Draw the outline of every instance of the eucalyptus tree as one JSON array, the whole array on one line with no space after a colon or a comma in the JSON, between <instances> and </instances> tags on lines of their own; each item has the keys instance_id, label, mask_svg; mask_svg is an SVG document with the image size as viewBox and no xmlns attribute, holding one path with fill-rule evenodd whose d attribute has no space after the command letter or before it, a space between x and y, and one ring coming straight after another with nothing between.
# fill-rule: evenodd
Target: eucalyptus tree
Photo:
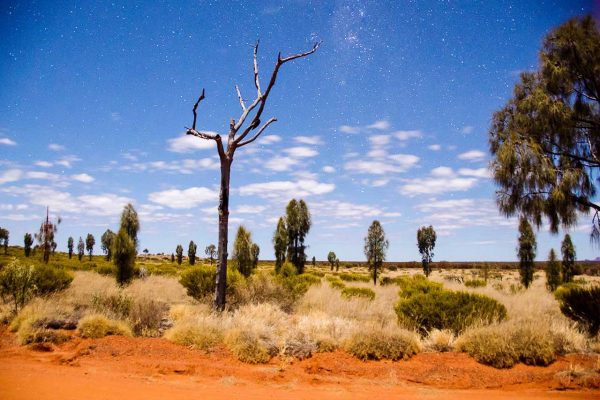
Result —
<instances>
[{"instance_id":1,"label":"eucalyptus tree","mask_svg":"<svg viewBox=\"0 0 600 400\"><path fill-rule=\"evenodd\" d=\"M256 269L258 266L260 252L260 248L256 243L252 243L251 247L252 263L252 269Z\"/></svg>"},{"instance_id":2,"label":"eucalyptus tree","mask_svg":"<svg viewBox=\"0 0 600 400\"><path fill-rule=\"evenodd\" d=\"M68 255L69 259L71 259L73 254L74 246L74 241L73 237L69 237L68 240L68 245L67 243L68 249Z\"/></svg>"},{"instance_id":3,"label":"eucalyptus tree","mask_svg":"<svg viewBox=\"0 0 600 400\"><path fill-rule=\"evenodd\" d=\"M215 258L217 254L216 247L214 244L209 244L205 249L205 253L209 259L210 261L210 265L212 265Z\"/></svg>"},{"instance_id":4,"label":"eucalyptus tree","mask_svg":"<svg viewBox=\"0 0 600 400\"><path fill-rule=\"evenodd\" d=\"M79 261L82 261L82 259L85 253L84 254L85 248L84 242L82 238L80 236L77 248L78 252L78 257Z\"/></svg>"},{"instance_id":5,"label":"eucalyptus tree","mask_svg":"<svg viewBox=\"0 0 600 400\"><path fill-rule=\"evenodd\" d=\"M330 264L330 268L332 272L333 271L337 258L337 257L335 253L336 252L330 251L327 256L327 259Z\"/></svg>"},{"instance_id":6,"label":"eucalyptus tree","mask_svg":"<svg viewBox=\"0 0 600 400\"><path fill-rule=\"evenodd\" d=\"M235 266L240 273L246 277L249 277L252 271L253 262L252 251L252 243L251 234L245 227L240 225L238 228L234 242L233 247L232 261L234 262Z\"/></svg>"},{"instance_id":7,"label":"eucalyptus tree","mask_svg":"<svg viewBox=\"0 0 600 400\"><path fill-rule=\"evenodd\" d=\"M188 260L190 265L195 265L196 258L197 246L193 241L190 241L188 248Z\"/></svg>"},{"instance_id":8,"label":"eucalyptus tree","mask_svg":"<svg viewBox=\"0 0 600 400\"><path fill-rule=\"evenodd\" d=\"M537 244L534 232L529 222L525 217L521 217L519 224L519 233L517 255L518 253L521 282L525 288L528 288L533 280L534 270L534 262L537 250Z\"/></svg>"},{"instance_id":9,"label":"eucalyptus tree","mask_svg":"<svg viewBox=\"0 0 600 400\"><path fill-rule=\"evenodd\" d=\"M93 235L89 233L88 233L86 237L86 242L85 240L86 248L87 252L88 252L90 262L92 260L93 248L95 244L95 239Z\"/></svg>"},{"instance_id":10,"label":"eucalyptus tree","mask_svg":"<svg viewBox=\"0 0 600 400\"><path fill-rule=\"evenodd\" d=\"M367 235L364 239L364 251L373 279L374 285L376 285L378 276L383 267L383 261L385 261L387 250L389 246L389 242L385 236L385 231L378 220L374 220L368 229Z\"/></svg>"},{"instance_id":11,"label":"eucalyptus tree","mask_svg":"<svg viewBox=\"0 0 600 400\"><path fill-rule=\"evenodd\" d=\"M112 230L108 229L102 234L101 239L101 247L106 256L106 260L109 261L112 259L112 248L115 236L116 236L114 232Z\"/></svg>"},{"instance_id":12,"label":"eucalyptus tree","mask_svg":"<svg viewBox=\"0 0 600 400\"><path fill-rule=\"evenodd\" d=\"M4 254L7 255L8 244L9 240L9 233L8 229L2 228L0 228L0 246L4 247Z\"/></svg>"},{"instance_id":13,"label":"eucalyptus tree","mask_svg":"<svg viewBox=\"0 0 600 400\"><path fill-rule=\"evenodd\" d=\"M306 251L305 240L311 226L311 216L307 206L304 200L300 200L292 199L288 204L286 208L286 214L285 221L287 233L287 258L296 268L298 275L303 273L306 260L305 249Z\"/></svg>"},{"instance_id":14,"label":"eucalyptus tree","mask_svg":"<svg viewBox=\"0 0 600 400\"><path fill-rule=\"evenodd\" d=\"M506 105L494 114L489 136L490 148L493 159L491 166L493 177L498 186L497 201L500 211L509 216L522 215L539 227L545 217L549 222L550 231L556 234L561 225L566 228L576 225L578 215L592 212L592 239L600 239L600 204L593 200L598 188L597 176L600 171L600 53L600 34L596 21L590 16L572 19L552 31L545 37L540 53L540 64L536 71L522 73L515 87L513 96Z\"/></svg>"},{"instance_id":15,"label":"eucalyptus tree","mask_svg":"<svg viewBox=\"0 0 600 400\"><path fill-rule=\"evenodd\" d=\"M183 248L181 244L178 244L175 251L177 262L180 266L182 264L183 254Z\"/></svg>"},{"instance_id":16,"label":"eucalyptus tree","mask_svg":"<svg viewBox=\"0 0 600 400\"><path fill-rule=\"evenodd\" d=\"M425 276L429 277L431 271L431 267L430 265L434 255L433 251L436 243L436 233L431 225L427 227L424 226L417 230L417 245L422 258L422 265Z\"/></svg>"},{"instance_id":17,"label":"eucalyptus tree","mask_svg":"<svg viewBox=\"0 0 600 400\"><path fill-rule=\"evenodd\" d=\"M561 244L562 263L562 279L564 283L571 282L574 275L575 268L576 254L575 248L572 242L569 234L566 234Z\"/></svg>"},{"instance_id":18,"label":"eucalyptus tree","mask_svg":"<svg viewBox=\"0 0 600 400\"><path fill-rule=\"evenodd\" d=\"M281 267L285 261L287 248L288 240L287 230L284 217L280 217L278 221L277 227L274 233L273 240L274 249L275 257L275 272L279 274Z\"/></svg>"},{"instance_id":19,"label":"eucalyptus tree","mask_svg":"<svg viewBox=\"0 0 600 400\"><path fill-rule=\"evenodd\" d=\"M197 130L196 126L197 120L197 107L205 97L204 89L192 109L193 115L192 127L187 129L187 134L206 140L210 140L215 142L220 162L220 191L218 213L219 224L218 245L218 257L214 308L220 311L224 309L226 301L227 259L229 207L229 195L231 168L236 150L253 142L258 139L268 126L277 121L276 118L271 118L261 125L261 119L270 93L275 83L280 68L287 62L313 54L318 48L321 43L315 43L311 50L286 57L282 57L280 52L265 90L260 84L257 54L259 47L258 41L253 49L253 79L257 97L248 105L236 84L235 88L242 111L237 121L233 119L229 122L229 129L226 148L220 134ZM250 123L246 124L247 119Z\"/></svg>"},{"instance_id":20,"label":"eucalyptus tree","mask_svg":"<svg viewBox=\"0 0 600 400\"><path fill-rule=\"evenodd\" d=\"M26 233L24 236L24 253L26 257L29 257L31 252L33 241L33 237L30 233Z\"/></svg>"},{"instance_id":21,"label":"eucalyptus tree","mask_svg":"<svg viewBox=\"0 0 600 400\"><path fill-rule=\"evenodd\" d=\"M554 292L561 283L561 266L559 262L556 257L555 249L551 249L548 258L546 265L546 286L549 291Z\"/></svg>"}]
</instances>

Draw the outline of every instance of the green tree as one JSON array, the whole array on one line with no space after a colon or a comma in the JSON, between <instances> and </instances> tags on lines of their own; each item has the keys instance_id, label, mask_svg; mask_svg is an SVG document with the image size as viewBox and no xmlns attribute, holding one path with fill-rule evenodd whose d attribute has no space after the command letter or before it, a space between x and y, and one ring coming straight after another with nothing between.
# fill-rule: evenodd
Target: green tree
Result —
<instances>
[{"instance_id":1,"label":"green tree","mask_svg":"<svg viewBox=\"0 0 600 400\"><path fill-rule=\"evenodd\" d=\"M8 244L9 240L9 232L8 230L4 228L0 228L0 246L3 246L4 248L4 254L7 255Z\"/></svg>"},{"instance_id":2,"label":"green tree","mask_svg":"<svg viewBox=\"0 0 600 400\"><path fill-rule=\"evenodd\" d=\"M189 264L193 266L194 264L195 266L196 257L197 245L192 241L190 241L188 249L188 256Z\"/></svg>"},{"instance_id":3,"label":"green tree","mask_svg":"<svg viewBox=\"0 0 600 400\"><path fill-rule=\"evenodd\" d=\"M24 236L24 253L26 257L29 257L31 252L33 241L33 237L30 233L26 233Z\"/></svg>"},{"instance_id":4,"label":"green tree","mask_svg":"<svg viewBox=\"0 0 600 400\"><path fill-rule=\"evenodd\" d=\"M12 311L14 316L18 315L19 310L33 297L35 289L35 278L34 267L21 265L15 258L8 265L0 270L0 296L5 303L12 303L13 307Z\"/></svg>"},{"instance_id":5,"label":"green tree","mask_svg":"<svg viewBox=\"0 0 600 400\"><path fill-rule=\"evenodd\" d=\"M521 74L520 81L515 87L513 96L504 107L495 113L489 135L491 153L494 158L491 165L494 179L499 187L497 201L500 210L508 216L520 214L540 227L544 216L548 219L551 232L557 233L560 225L566 228L573 226L577 221L578 213L593 212L592 223L592 237L598 240L600 233L600 205L592 201L596 192L598 182L596 178L600 164L600 33L593 18L589 16L570 20L547 35L540 52L540 64L538 70Z\"/></svg>"},{"instance_id":6,"label":"green tree","mask_svg":"<svg viewBox=\"0 0 600 400\"><path fill-rule=\"evenodd\" d=\"M274 249L275 255L275 272L279 274L281 267L285 261L288 241L287 229L284 218L280 217L278 221L277 227L274 233L273 240Z\"/></svg>"},{"instance_id":7,"label":"green tree","mask_svg":"<svg viewBox=\"0 0 600 400\"><path fill-rule=\"evenodd\" d=\"M39 232L35 234L35 239L38 241L39 245L43 252L43 259L44 263L48 263L52 249L52 245L55 241L54 240L55 235L57 231L57 228L61 221L60 217L58 218L56 223L52 223L49 219L49 208L47 208L47 213L45 221L41 224Z\"/></svg>"},{"instance_id":8,"label":"green tree","mask_svg":"<svg viewBox=\"0 0 600 400\"><path fill-rule=\"evenodd\" d=\"M364 240L364 251L373 279L374 285L376 285L378 276L383 267L383 261L385 261L387 250L389 246L389 241L385 238L385 233L379 221L374 220L368 229L368 233Z\"/></svg>"},{"instance_id":9,"label":"green tree","mask_svg":"<svg viewBox=\"0 0 600 400\"><path fill-rule=\"evenodd\" d=\"M214 244L209 244L205 249L205 253L208 257L210 261L210 265L212 266L214 260L217 254L216 247Z\"/></svg>"},{"instance_id":10,"label":"green tree","mask_svg":"<svg viewBox=\"0 0 600 400\"><path fill-rule=\"evenodd\" d=\"M77 248L78 252L78 257L79 261L81 261L83 257L85 248L85 246L82 238L80 236Z\"/></svg>"},{"instance_id":11,"label":"green tree","mask_svg":"<svg viewBox=\"0 0 600 400\"><path fill-rule=\"evenodd\" d=\"M137 255L138 245L137 236L140 227L137 213L131 204L127 204L124 208L121 217L119 230L113 240L113 246L112 253L113 259L116 269L116 277L117 283L121 286L128 284L133 279L135 267L135 260Z\"/></svg>"},{"instance_id":12,"label":"green tree","mask_svg":"<svg viewBox=\"0 0 600 400\"><path fill-rule=\"evenodd\" d=\"M561 244L562 262L562 279L564 283L571 282L574 275L575 267L576 253L575 248L572 242L569 234L566 234Z\"/></svg>"},{"instance_id":13,"label":"green tree","mask_svg":"<svg viewBox=\"0 0 600 400\"><path fill-rule=\"evenodd\" d=\"M316 258L314 255L312 258L312 266L315 267L316 267Z\"/></svg>"},{"instance_id":14,"label":"green tree","mask_svg":"<svg viewBox=\"0 0 600 400\"><path fill-rule=\"evenodd\" d=\"M328 254L327 259L330 264L330 268L332 272L333 271L335 263L337 259L335 252L331 251Z\"/></svg>"},{"instance_id":15,"label":"green tree","mask_svg":"<svg viewBox=\"0 0 600 400\"><path fill-rule=\"evenodd\" d=\"M555 250L551 248L546 265L546 285L549 291L554 292L561 283L561 266L556 257Z\"/></svg>"},{"instance_id":16,"label":"green tree","mask_svg":"<svg viewBox=\"0 0 600 400\"><path fill-rule=\"evenodd\" d=\"M427 227L424 226L417 230L417 245L422 258L422 265L425 276L429 277L431 271L431 267L430 265L434 255L433 251L436 243L436 233L431 225Z\"/></svg>"},{"instance_id":17,"label":"green tree","mask_svg":"<svg viewBox=\"0 0 600 400\"><path fill-rule=\"evenodd\" d=\"M336 258L335 263L336 272L340 271L339 270L340 261L339 258Z\"/></svg>"},{"instance_id":18,"label":"green tree","mask_svg":"<svg viewBox=\"0 0 600 400\"><path fill-rule=\"evenodd\" d=\"M249 277L252 272L253 266L252 243L251 234L245 227L240 225L237 231L233 246L232 260L240 273L246 277Z\"/></svg>"},{"instance_id":19,"label":"green tree","mask_svg":"<svg viewBox=\"0 0 600 400\"><path fill-rule=\"evenodd\" d=\"M182 264L183 254L183 249L182 245L178 244L175 251L178 265L180 265Z\"/></svg>"},{"instance_id":20,"label":"green tree","mask_svg":"<svg viewBox=\"0 0 600 400\"><path fill-rule=\"evenodd\" d=\"M304 273L304 267L306 260L305 247L305 239L311 227L311 216L307 206L303 199L299 201L292 199L288 204L286 208L287 242L287 258L296 268L298 274Z\"/></svg>"},{"instance_id":21,"label":"green tree","mask_svg":"<svg viewBox=\"0 0 600 400\"><path fill-rule=\"evenodd\" d=\"M531 226L525 217L521 217L519 224L519 236L518 240L519 246L517 250L519 261L521 282L525 288L528 288L533 280L534 268L534 261L536 256L537 246L535 235Z\"/></svg>"},{"instance_id":22,"label":"green tree","mask_svg":"<svg viewBox=\"0 0 600 400\"><path fill-rule=\"evenodd\" d=\"M101 239L101 247L103 251L106 255L106 260L109 261L112 259L112 250L114 239L116 235L115 234L112 230L108 229L102 234Z\"/></svg>"},{"instance_id":23,"label":"green tree","mask_svg":"<svg viewBox=\"0 0 600 400\"><path fill-rule=\"evenodd\" d=\"M74 241L73 237L69 237L68 240L68 255L69 259L71 259L73 254L74 246Z\"/></svg>"},{"instance_id":24,"label":"green tree","mask_svg":"<svg viewBox=\"0 0 600 400\"><path fill-rule=\"evenodd\" d=\"M88 233L86 237L86 242L85 240L86 248L87 252L88 252L90 262L92 260L93 248L95 244L95 239L93 235L89 233Z\"/></svg>"},{"instance_id":25,"label":"green tree","mask_svg":"<svg viewBox=\"0 0 600 400\"><path fill-rule=\"evenodd\" d=\"M256 243L252 243L251 249L252 261L252 269L256 269L258 265L260 252L260 248Z\"/></svg>"},{"instance_id":26,"label":"green tree","mask_svg":"<svg viewBox=\"0 0 600 400\"><path fill-rule=\"evenodd\" d=\"M172 263L175 262L175 257L173 252L171 255L171 261Z\"/></svg>"}]
</instances>

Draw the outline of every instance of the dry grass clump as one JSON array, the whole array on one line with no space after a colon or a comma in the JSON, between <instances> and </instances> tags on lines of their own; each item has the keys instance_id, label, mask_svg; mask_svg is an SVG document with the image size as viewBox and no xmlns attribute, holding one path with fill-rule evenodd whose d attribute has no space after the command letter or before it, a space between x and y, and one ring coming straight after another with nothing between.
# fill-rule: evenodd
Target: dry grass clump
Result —
<instances>
[{"instance_id":1,"label":"dry grass clump","mask_svg":"<svg viewBox=\"0 0 600 400\"><path fill-rule=\"evenodd\" d=\"M195 324L193 325L187 324L185 325L178 325L165 332L164 336L166 339L178 344L201 350L208 351L213 348L222 341L222 333L216 326L209 324Z\"/></svg>"},{"instance_id":2,"label":"dry grass clump","mask_svg":"<svg viewBox=\"0 0 600 400\"><path fill-rule=\"evenodd\" d=\"M131 328L123 321L109 319L103 315L99 314L93 314L85 317L80 320L78 326L78 331L79 335L85 338L101 338L110 335L132 336Z\"/></svg>"},{"instance_id":3,"label":"dry grass clump","mask_svg":"<svg viewBox=\"0 0 600 400\"><path fill-rule=\"evenodd\" d=\"M129 314L128 319L131 325L133 332L136 336L152 337L156 337L160 336L160 331L161 323L169 308L167 304L159 300L144 297L135 300Z\"/></svg>"},{"instance_id":4,"label":"dry grass clump","mask_svg":"<svg viewBox=\"0 0 600 400\"><path fill-rule=\"evenodd\" d=\"M362 332L358 332L349 339L345 345L345 351L362 360L380 360L384 359L395 360L407 359L421 351L421 345L417 334L403 329L386 329L384 330L372 329Z\"/></svg>"},{"instance_id":5,"label":"dry grass clump","mask_svg":"<svg viewBox=\"0 0 600 400\"><path fill-rule=\"evenodd\" d=\"M452 331L447 329L441 330L437 329L433 329L428 335L425 339L424 345L426 349L430 351L447 352L451 351L454 347L454 343L456 339L455 335Z\"/></svg>"},{"instance_id":6,"label":"dry grass clump","mask_svg":"<svg viewBox=\"0 0 600 400\"><path fill-rule=\"evenodd\" d=\"M271 337L262 335L258 332L250 330L246 330L239 328L228 331L225 337L224 342L227 347L240 361L253 364L263 363L267 363L272 357L278 353L278 348L273 342Z\"/></svg>"},{"instance_id":7,"label":"dry grass clump","mask_svg":"<svg viewBox=\"0 0 600 400\"><path fill-rule=\"evenodd\" d=\"M342 296L346 298L351 298L355 297L364 298L369 300L373 300L376 296L375 292L372 289L363 287L344 287L341 291Z\"/></svg>"}]
</instances>

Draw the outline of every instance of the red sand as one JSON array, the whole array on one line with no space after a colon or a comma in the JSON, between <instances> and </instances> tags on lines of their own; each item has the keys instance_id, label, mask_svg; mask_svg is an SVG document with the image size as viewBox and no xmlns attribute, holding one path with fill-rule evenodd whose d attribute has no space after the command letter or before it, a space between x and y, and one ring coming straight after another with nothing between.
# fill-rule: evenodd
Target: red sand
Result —
<instances>
[{"instance_id":1,"label":"red sand","mask_svg":"<svg viewBox=\"0 0 600 400\"><path fill-rule=\"evenodd\" d=\"M0 399L91 399L211 399L388 399L487 399L600 399L600 378L598 374L568 381L556 374L575 365L592 371L598 362L598 356L572 355L561 358L547 368L519 365L507 370L499 370L479 364L465 354L453 353L422 353L407 361L393 362L362 362L342 352L320 354L303 361L287 361L276 358L266 365L250 365L239 362L223 349L208 354L173 344L163 339L111 337L91 341L75 337L65 344L43 351L17 345L14 335L0 327Z\"/></svg>"}]
</instances>

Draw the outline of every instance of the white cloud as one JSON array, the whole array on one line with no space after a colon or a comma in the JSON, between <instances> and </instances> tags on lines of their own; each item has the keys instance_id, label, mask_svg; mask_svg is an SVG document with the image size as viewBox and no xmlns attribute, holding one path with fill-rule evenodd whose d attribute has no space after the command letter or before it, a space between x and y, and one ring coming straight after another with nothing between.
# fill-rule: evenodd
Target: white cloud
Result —
<instances>
[{"instance_id":1,"label":"white cloud","mask_svg":"<svg viewBox=\"0 0 600 400\"><path fill-rule=\"evenodd\" d=\"M267 145L269 145L281 141L281 137L277 135L273 134L268 135L263 137L262 135L261 138L259 140L260 144Z\"/></svg>"},{"instance_id":2,"label":"white cloud","mask_svg":"<svg viewBox=\"0 0 600 400\"><path fill-rule=\"evenodd\" d=\"M408 179L405 184L399 188L400 193L409 196L413 196L423 194L436 194L448 192L465 191L473 187L479 181L475 178L465 178L457 176L451 168L447 167L438 167L433 169L428 177L424 178Z\"/></svg>"},{"instance_id":3,"label":"white cloud","mask_svg":"<svg viewBox=\"0 0 600 400\"><path fill-rule=\"evenodd\" d=\"M0 138L0 145L15 146L17 143L14 141L8 138Z\"/></svg>"},{"instance_id":4,"label":"white cloud","mask_svg":"<svg viewBox=\"0 0 600 400\"><path fill-rule=\"evenodd\" d=\"M10 169L3 172L0 172L0 184L17 181L22 177L23 173L24 172L18 169Z\"/></svg>"},{"instance_id":5,"label":"white cloud","mask_svg":"<svg viewBox=\"0 0 600 400\"><path fill-rule=\"evenodd\" d=\"M341 219L345 221L349 219L356 220L360 220L365 218L382 217L397 217L402 214L396 212L392 213L386 212L379 208L364 204L357 204L335 200L327 200L329 201L317 202L312 202L310 205L312 214L321 217L329 217Z\"/></svg>"},{"instance_id":6,"label":"white cloud","mask_svg":"<svg viewBox=\"0 0 600 400\"><path fill-rule=\"evenodd\" d=\"M433 144L428 146L428 149L433 151L437 151L441 150L441 145L437 144Z\"/></svg>"},{"instance_id":7,"label":"white cloud","mask_svg":"<svg viewBox=\"0 0 600 400\"><path fill-rule=\"evenodd\" d=\"M336 171L334 167L332 166L327 165L322 168L322 170L323 172L328 173L334 173Z\"/></svg>"},{"instance_id":8,"label":"white cloud","mask_svg":"<svg viewBox=\"0 0 600 400\"><path fill-rule=\"evenodd\" d=\"M389 143L390 141L390 136L388 135L373 135L369 137L369 140L373 146L383 146Z\"/></svg>"},{"instance_id":9,"label":"white cloud","mask_svg":"<svg viewBox=\"0 0 600 400\"><path fill-rule=\"evenodd\" d=\"M474 128L475 127L471 126L467 125L468 126L464 126L461 130L461 133L465 134L469 134L473 132Z\"/></svg>"},{"instance_id":10,"label":"white cloud","mask_svg":"<svg viewBox=\"0 0 600 400\"><path fill-rule=\"evenodd\" d=\"M340 131L347 134L356 134L360 132L361 131L360 127L354 126L345 125L341 125L339 128Z\"/></svg>"},{"instance_id":11,"label":"white cloud","mask_svg":"<svg viewBox=\"0 0 600 400\"><path fill-rule=\"evenodd\" d=\"M458 171L459 174L464 176L468 176L480 178L491 178L491 173L489 169L484 167L485 168L474 169L464 168L460 168Z\"/></svg>"},{"instance_id":12,"label":"white cloud","mask_svg":"<svg viewBox=\"0 0 600 400\"><path fill-rule=\"evenodd\" d=\"M264 167L272 171L281 172L290 170L294 166L300 164L300 160L290 157L276 156L271 158L265 163Z\"/></svg>"},{"instance_id":13,"label":"white cloud","mask_svg":"<svg viewBox=\"0 0 600 400\"><path fill-rule=\"evenodd\" d=\"M437 177L450 177L454 176L454 172L452 168L441 166L431 170L431 175Z\"/></svg>"},{"instance_id":14,"label":"white cloud","mask_svg":"<svg viewBox=\"0 0 600 400\"><path fill-rule=\"evenodd\" d=\"M40 167L47 168L52 167L53 164L47 161L37 161L33 164Z\"/></svg>"},{"instance_id":15,"label":"white cloud","mask_svg":"<svg viewBox=\"0 0 600 400\"><path fill-rule=\"evenodd\" d=\"M71 179L84 183L90 183L94 181L95 179L91 176L85 173L80 173L82 174L77 174L71 175Z\"/></svg>"},{"instance_id":16,"label":"white cloud","mask_svg":"<svg viewBox=\"0 0 600 400\"><path fill-rule=\"evenodd\" d=\"M390 160L380 160L376 159L366 160L352 160L345 163L344 168L349 171L353 171L358 173L362 173L380 175L390 173L400 173L408 170L417 164L420 159L416 156L408 154L397 154L386 157Z\"/></svg>"},{"instance_id":17,"label":"white cloud","mask_svg":"<svg viewBox=\"0 0 600 400\"><path fill-rule=\"evenodd\" d=\"M68 168L71 168L73 163L77 162L82 160L78 157L73 155L70 155L63 157L54 163Z\"/></svg>"},{"instance_id":18,"label":"white cloud","mask_svg":"<svg viewBox=\"0 0 600 400\"><path fill-rule=\"evenodd\" d=\"M367 126L367 128L372 129L383 130L387 130L389 129L391 125L390 124L387 120L377 120L372 124Z\"/></svg>"},{"instance_id":19,"label":"white cloud","mask_svg":"<svg viewBox=\"0 0 600 400\"><path fill-rule=\"evenodd\" d=\"M215 158L205 158L201 159L188 159L166 162L168 161L154 161L139 163L133 163L129 165L125 165L121 167L122 170L139 172L150 171L148 172L160 171L164 171L185 174L192 174L202 170L212 170L219 169L220 165L219 161Z\"/></svg>"},{"instance_id":20,"label":"white cloud","mask_svg":"<svg viewBox=\"0 0 600 400\"><path fill-rule=\"evenodd\" d=\"M323 143L322 139L318 136L295 136L294 141L300 144L311 145L319 145L323 144Z\"/></svg>"},{"instance_id":21,"label":"white cloud","mask_svg":"<svg viewBox=\"0 0 600 400\"><path fill-rule=\"evenodd\" d=\"M200 204L212 201L216 201L218 198L218 191L202 187L192 187L184 190L174 189L150 193L148 197L151 202L163 205L171 208L180 209L187 209L195 207Z\"/></svg>"},{"instance_id":22,"label":"white cloud","mask_svg":"<svg viewBox=\"0 0 600 400\"><path fill-rule=\"evenodd\" d=\"M395 137L399 140L404 141L408 140L412 138L421 138L423 135L421 131L417 130L400 130L393 133L394 138Z\"/></svg>"},{"instance_id":23,"label":"white cloud","mask_svg":"<svg viewBox=\"0 0 600 400\"><path fill-rule=\"evenodd\" d=\"M335 184L329 184L311 180L300 180L296 181L273 181L269 182L248 184L240 187L238 192L243 196L257 196L263 198L271 198L269 199L283 198L287 199L295 197L304 197L314 195L319 195L332 192L335 188Z\"/></svg>"},{"instance_id":24,"label":"white cloud","mask_svg":"<svg viewBox=\"0 0 600 400\"><path fill-rule=\"evenodd\" d=\"M52 143L48 145L48 148L49 150L58 152L66 150L64 149L66 148L62 145L56 144L57 143Z\"/></svg>"},{"instance_id":25,"label":"white cloud","mask_svg":"<svg viewBox=\"0 0 600 400\"><path fill-rule=\"evenodd\" d=\"M462 160L466 160L474 162L483 160L487 154L483 152L478 150L472 150L460 154L459 153L458 158Z\"/></svg>"},{"instance_id":26,"label":"white cloud","mask_svg":"<svg viewBox=\"0 0 600 400\"><path fill-rule=\"evenodd\" d=\"M185 135L175 138L168 140L168 150L172 152L179 153L188 153L200 150L210 149L215 147L215 140L210 140L204 139L190 135ZM211 132L207 131L207 133L212 134L218 134L215 132Z\"/></svg>"},{"instance_id":27,"label":"white cloud","mask_svg":"<svg viewBox=\"0 0 600 400\"><path fill-rule=\"evenodd\" d=\"M246 214L259 214L266 210L267 208L266 206L258 205L241 205L236 208L235 213Z\"/></svg>"},{"instance_id":28,"label":"white cloud","mask_svg":"<svg viewBox=\"0 0 600 400\"><path fill-rule=\"evenodd\" d=\"M56 174L40 171L31 171L26 173L26 178L31 179L47 180L52 181L56 181L60 179L60 176Z\"/></svg>"},{"instance_id":29,"label":"white cloud","mask_svg":"<svg viewBox=\"0 0 600 400\"><path fill-rule=\"evenodd\" d=\"M381 178L383 179L377 179L372 181L371 184L372 187L381 187L387 185L390 181L390 180L386 178Z\"/></svg>"},{"instance_id":30,"label":"white cloud","mask_svg":"<svg viewBox=\"0 0 600 400\"><path fill-rule=\"evenodd\" d=\"M284 151L292 157L299 158L306 158L318 156L319 152L311 148L304 146L296 146L298 147L293 147L285 149Z\"/></svg>"}]
</instances>

